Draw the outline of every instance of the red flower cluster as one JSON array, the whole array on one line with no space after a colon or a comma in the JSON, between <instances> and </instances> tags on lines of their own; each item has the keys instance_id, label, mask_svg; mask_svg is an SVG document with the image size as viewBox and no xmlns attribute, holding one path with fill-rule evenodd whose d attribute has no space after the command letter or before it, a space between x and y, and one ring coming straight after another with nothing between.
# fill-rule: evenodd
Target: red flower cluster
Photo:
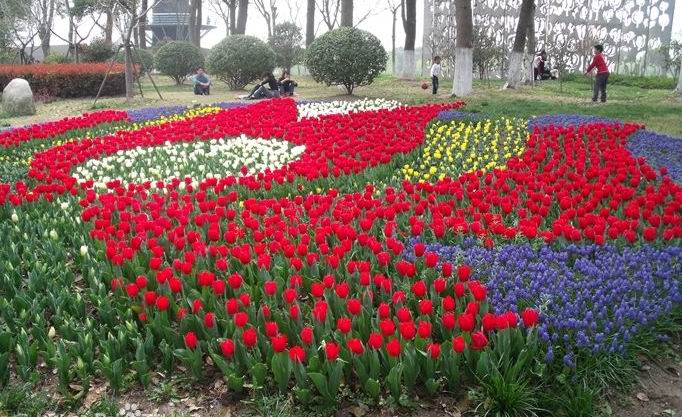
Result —
<instances>
[{"instance_id":1,"label":"red flower cluster","mask_svg":"<svg viewBox=\"0 0 682 417\"><path fill-rule=\"evenodd\" d=\"M0 147L6 148L19 145L19 143L40 139L52 138L70 131L80 129L90 128L100 124L109 123L126 120L128 119L127 113L123 111L106 110L92 113L85 113L80 116L63 118L58 121L31 125L27 127L22 127L0 132Z\"/></svg>"}]
</instances>

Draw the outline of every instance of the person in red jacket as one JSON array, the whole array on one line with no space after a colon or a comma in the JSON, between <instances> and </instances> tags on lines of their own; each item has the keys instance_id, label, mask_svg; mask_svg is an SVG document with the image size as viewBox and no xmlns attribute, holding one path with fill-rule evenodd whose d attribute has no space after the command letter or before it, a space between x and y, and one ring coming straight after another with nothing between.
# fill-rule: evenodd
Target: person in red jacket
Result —
<instances>
[{"instance_id":1,"label":"person in red jacket","mask_svg":"<svg viewBox=\"0 0 682 417\"><path fill-rule=\"evenodd\" d=\"M595 104L601 94L601 102L605 104L607 97L606 88L607 86L609 75L608 65L603 55L603 45L599 44L593 47L594 52L594 56L585 73L586 75L590 74L592 70L596 68L597 73L593 89L593 95L592 100Z\"/></svg>"}]
</instances>

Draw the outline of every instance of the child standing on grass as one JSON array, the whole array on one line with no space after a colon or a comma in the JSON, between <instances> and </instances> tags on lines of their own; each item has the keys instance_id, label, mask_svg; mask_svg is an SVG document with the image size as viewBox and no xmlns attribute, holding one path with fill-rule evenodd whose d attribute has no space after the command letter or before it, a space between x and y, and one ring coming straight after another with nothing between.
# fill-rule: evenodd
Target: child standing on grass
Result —
<instances>
[{"instance_id":1,"label":"child standing on grass","mask_svg":"<svg viewBox=\"0 0 682 417\"><path fill-rule=\"evenodd\" d=\"M436 95L438 90L439 85L439 81L438 77L441 71L441 59L439 56L435 56L433 60L433 64L431 68L430 73L432 80L432 94Z\"/></svg>"},{"instance_id":2,"label":"child standing on grass","mask_svg":"<svg viewBox=\"0 0 682 417\"><path fill-rule=\"evenodd\" d=\"M603 55L603 45L598 44L593 47L594 52L594 56L592 61L588 67L585 74L589 75L594 68L598 69L594 84L592 101L596 103L601 94L601 102L605 103L607 99L607 95L606 91L609 74L608 65Z\"/></svg>"}]
</instances>

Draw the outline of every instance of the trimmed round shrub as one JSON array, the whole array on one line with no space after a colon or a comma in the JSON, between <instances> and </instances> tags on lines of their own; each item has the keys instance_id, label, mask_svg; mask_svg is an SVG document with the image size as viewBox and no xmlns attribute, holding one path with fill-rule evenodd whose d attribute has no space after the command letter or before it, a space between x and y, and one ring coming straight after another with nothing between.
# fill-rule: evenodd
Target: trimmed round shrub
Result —
<instances>
[{"instance_id":1,"label":"trimmed round shrub","mask_svg":"<svg viewBox=\"0 0 682 417\"><path fill-rule=\"evenodd\" d=\"M83 47L83 53L82 60L85 62L105 62L111 59L114 54L114 52L111 46L107 44L103 38L94 39L90 44Z\"/></svg>"},{"instance_id":2,"label":"trimmed round shrub","mask_svg":"<svg viewBox=\"0 0 682 417\"><path fill-rule=\"evenodd\" d=\"M139 67L142 74L146 74L147 72L151 72L154 68L154 55L149 50L141 49L136 49L132 51L133 57L133 63ZM123 64L125 61L125 56L122 50L119 54L116 59L117 62Z\"/></svg>"},{"instance_id":3,"label":"trimmed round shrub","mask_svg":"<svg viewBox=\"0 0 682 417\"><path fill-rule=\"evenodd\" d=\"M233 90L240 90L249 83L262 77L264 73L273 71L276 60L276 54L268 45L256 37L245 35L230 35L212 48L208 56L208 72L225 83Z\"/></svg>"},{"instance_id":4,"label":"trimmed round shrub","mask_svg":"<svg viewBox=\"0 0 682 417\"><path fill-rule=\"evenodd\" d=\"M179 85L185 81L186 77L198 68L204 66L204 57L200 49L188 42L183 42L171 41L160 47L154 56L154 67L163 74L171 78Z\"/></svg>"},{"instance_id":5,"label":"trimmed round shrub","mask_svg":"<svg viewBox=\"0 0 682 417\"><path fill-rule=\"evenodd\" d=\"M376 77L385 70L388 56L386 51L377 37L368 32L354 28L343 27L326 33L314 41L307 50L305 56L305 64L314 80L329 85L341 85L345 87L348 94L352 94L355 87L371 84Z\"/></svg>"}]
</instances>

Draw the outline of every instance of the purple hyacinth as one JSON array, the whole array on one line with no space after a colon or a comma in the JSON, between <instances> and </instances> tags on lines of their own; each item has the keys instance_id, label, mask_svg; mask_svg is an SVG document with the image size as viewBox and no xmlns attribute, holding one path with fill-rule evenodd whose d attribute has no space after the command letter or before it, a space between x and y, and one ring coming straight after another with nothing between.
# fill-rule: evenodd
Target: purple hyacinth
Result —
<instances>
[{"instance_id":1,"label":"purple hyacinth","mask_svg":"<svg viewBox=\"0 0 682 417\"><path fill-rule=\"evenodd\" d=\"M678 181L682 180L682 139L672 137L645 130L640 130L628 138L627 147L635 157L644 157L648 164L657 169L662 167L666 167L669 175L673 180Z\"/></svg>"},{"instance_id":2,"label":"purple hyacinth","mask_svg":"<svg viewBox=\"0 0 682 417\"><path fill-rule=\"evenodd\" d=\"M543 115L535 117L529 119L528 123L529 129L531 131L536 127L543 127L551 125L558 126L576 126L593 123L607 123L624 124L621 120L590 115L566 114L555 114L551 115Z\"/></svg>"},{"instance_id":3,"label":"purple hyacinth","mask_svg":"<svg viewBox=\"0 0 682 417\"><path fill-rule=\"evenodd\" d=\"M615 245L570 245L563 247L543 246L535 249L529 244L505 245L489 249L476 245L475 239L468 238L458 247L427 243L426 250L436 252L441 260L471 265L474 278L485 282L489 290L490 302L497 314L507 310L519 311L528 306L539 307L543 318L539 331L540 339L549 345L561 347L569 352L582 349L592 352L623 352L631 338L661 317L682 305L682 247L656 247L652 245L619 248ZM405 251L405 258L414 259L413 241Z\"/></svg>"}]
</instances>

